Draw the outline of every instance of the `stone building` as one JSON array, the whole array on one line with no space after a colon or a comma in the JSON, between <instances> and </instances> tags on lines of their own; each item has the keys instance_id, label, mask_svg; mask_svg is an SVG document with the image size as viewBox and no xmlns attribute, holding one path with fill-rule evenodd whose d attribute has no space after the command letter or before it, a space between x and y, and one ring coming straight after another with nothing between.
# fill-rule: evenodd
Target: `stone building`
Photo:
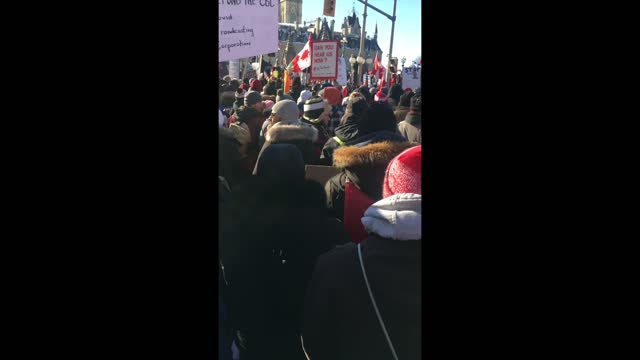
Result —
<instances>
[{"instance_id":1,"label":"stone building","mask_svg":"<svg viewBox=\"0 0 640 360\"><path fill-rule=\"evenodd\" d=\"M315 22L302 21L302 0L280 0L279 47L278 53L269 62L280 65L290 62L297 53L301 51L310 36L315 40L338 40L341 44L341 55L348 60L351 55L357 57L359 53L361 32L362 30L359 19L354 9L351 14L343 18L339 31L335 30L336 24L333 18L328 23L326 18L317 17ZM376 23L373 38L366 36L364 43L362 56L366 59L374 60L376 53L381 60L384 54L377 41L378 29ZM364 64L365 72L373 66L366 63ZM348 67L352 66L347 62Z\"/></svg>"}]
</instances>

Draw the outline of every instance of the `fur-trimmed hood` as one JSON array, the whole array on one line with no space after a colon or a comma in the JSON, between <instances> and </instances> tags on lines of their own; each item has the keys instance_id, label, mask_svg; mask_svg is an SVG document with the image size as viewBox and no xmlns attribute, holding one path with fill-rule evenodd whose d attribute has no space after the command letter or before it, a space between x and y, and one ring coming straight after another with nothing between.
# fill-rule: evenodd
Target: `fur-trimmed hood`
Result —
<instances>
[{"instance_id":1,"label":"fur-trimmed hood","mask_svg":"<svg viewBox=\"0 0 640 360\"><path fill-rule=\"evenodd\" d=\"M409 142L400 142L384 141L382 142L374 143L359 147L357 146L347 146L338 148L334 151L333 156L334 166L341 168L347 168L355 166L380 166L388 164L392 159L403 151L417 144Z\"/></svg>"},{"instance_id":2,"label":"fur-trimmed hood","mask_svg":"<svg viewBox=\"0 0 640 360\"><path fill-rule=\"evenodd\" d=\"M312 126L300 122L296 124L286 124L278 123L272 126L267 132L265 137L266 141L273 143L284 142L295 140L308 140L312 142L316 141L318 137L318 131Z\"/></svg>"}]
</instances>

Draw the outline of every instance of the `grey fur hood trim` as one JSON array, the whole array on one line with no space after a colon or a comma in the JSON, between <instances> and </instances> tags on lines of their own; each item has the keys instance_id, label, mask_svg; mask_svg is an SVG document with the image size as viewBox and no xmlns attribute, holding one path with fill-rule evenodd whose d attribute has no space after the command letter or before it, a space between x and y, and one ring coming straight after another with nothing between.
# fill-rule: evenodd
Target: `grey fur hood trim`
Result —
<instances>
[{"instance_id":1,"label":"grey fur hood trim","mask_svg":"<svg viewBox=\"0 0 640 360\"><path fill-rule=\"evenodd\" d=\"M266 141L273 142L271 143L284 142L294 140L308 140L312 142L316 141L318 137L318 131L313 127L300 122L296 124L283 124L277 123L268 130L265 137Z\"/></svg>"}]
</instances>

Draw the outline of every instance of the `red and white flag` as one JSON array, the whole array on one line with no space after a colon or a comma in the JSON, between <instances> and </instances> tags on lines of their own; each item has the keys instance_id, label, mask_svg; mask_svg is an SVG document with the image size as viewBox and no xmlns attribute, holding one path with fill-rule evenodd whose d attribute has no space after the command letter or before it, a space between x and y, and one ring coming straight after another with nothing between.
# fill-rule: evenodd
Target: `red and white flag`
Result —
<instances>
[{"instance_id":1,"label":"red and white flag","mask_svg":"<svg viewBox=\"0 0 640 360\"><path fill-rule=\"evenodd\" d=\"M311 54L312 38L310 34L308 41L300 52L298 53L287 67L287 70L294 73L298 73L307 68L311 66Z\"/></svg>"},{"instance_id":2,"label":"red and white flag","mask_svg":"<svg viewBox=\"0 0 640 360\"><path fill-rule=\"evenodd\" d=\"M385 72L385 68L382 65L378 57L378 56L377 52L374 61L374 75L379 79L383 77Z\"/></svg>"}]
</instances>

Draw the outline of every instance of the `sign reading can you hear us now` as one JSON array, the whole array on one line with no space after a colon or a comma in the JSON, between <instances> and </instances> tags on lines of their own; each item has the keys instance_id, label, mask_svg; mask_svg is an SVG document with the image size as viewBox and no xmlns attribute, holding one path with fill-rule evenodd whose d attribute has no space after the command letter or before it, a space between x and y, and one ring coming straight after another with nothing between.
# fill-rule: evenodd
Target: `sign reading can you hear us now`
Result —
<instances>
[{"instance_id":1,"label":"sign reading can you hear us now","mask_svg":"<svg viewBox=\"0 0 640 360\"><path fill-rule=\"evenodd\" d=\"M278 0L219 0L219 31L218 35L219 57L219 62L255 56L262 54L278 52Z\"/></svg>"},{"instance_id":2,"label":"sign reading can you hear us now","mask_svg":"<svg viewBox=\"0 0 640 360\"><path fill-rule=\"evenodd\" d=\"M310 80L335 80L338 76L338 46L339 42L336 40L318 40L312 42L311 57L311 63Z\"/></svg>"}]
</instances>

